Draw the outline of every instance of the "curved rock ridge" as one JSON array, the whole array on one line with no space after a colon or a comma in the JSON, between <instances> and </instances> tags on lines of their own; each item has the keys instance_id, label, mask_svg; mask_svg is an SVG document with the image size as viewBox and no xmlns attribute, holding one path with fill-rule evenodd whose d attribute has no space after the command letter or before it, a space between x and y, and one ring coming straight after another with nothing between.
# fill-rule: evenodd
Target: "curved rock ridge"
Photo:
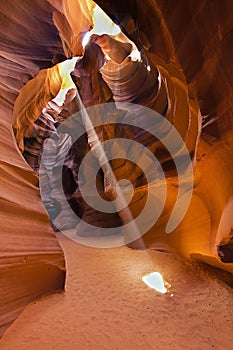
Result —
<instances>
[{"instance_id":1,"label":"curved rock ridge","mask_svg":"<svg viewBox=\"0 0 233 350\"><path fill-rule=\"evenodd\" d=\"M42 295L63 289L65 280L65 268L64 255L50 226L49 220L41 201L38 185L38 178L27 164L17 146L12 128L12 118L14 102L21 88L26 81L37 74L39 69L51 66L51 60L55 52L61 50L61 44L58 33L52 21L52 7L45 1L18 1L2 1L0 5L0 63L0 93L1 103L0 126L0 211L1 222L0 267L0 336L19 314L26 305Z\"/></svg>"},{"instance_id":2,"label":"curved rock ridge","mask_svg":"<svg viewBox=\"0 0 233 350\"><path fill-rule=\"evenodd\" d=\"M225 245L228 262L232 261L233 257L229 257L232 251L231 246L233 220L230 214L233 193L232 188L233 178L229 170L233 153L231 142L233 125L232 112L233 83L231 72L233 68L229 59L232 55L232 25L233 21L232 4L226 0L221 3L206 1L189 2L177 5L174 12L174 5L169 1L147 1L143 3L137 0L128 2L120 1L117 4L113 1L97 0L98 4L111 16L114 21L120 23L121 28L137 43L138 47L143 47L161 57L167 62L174 62L182 67L188 87L186 94L191 98L188 103L194 115L197 108L195 104L195 97L197 97L202 116L202 133L199 143L195 136L199 125L196 118L189 126L188 130L193 129L187 134L186 143L193 147L196 143L196 150L198 155L194 177L195 181L194 193L190 208L183 222L170 237L165 236L162 238L168 241L178 250L188 257L199 255L200 259L207 260L212 264L225 268L232 272L232 264L222 264L216 248L222 239ZM132 245L136 247L156 245L156 240L160 240L163 230L163 223L168 221L169 204L163 216L154 228L143 237L144 243L139 241ZM175 96L176 101L182 101L182 88L175 76L171 63L167 65L158 60L157 64L164 73L164 66L168 73L168 82L172 76L177 82ZM177 126L182 135L182 128L185 124L183 119L185 114L182 106L177 115ZM174 186L169 189L168 200L175 197ZM203 142L206 138L205 134L214 135L216 139L208 138L208 142ZM139 204L135 202L131 209L137 213L137 208ZM204 229L209 221L209 228ZM188 231L194 232L189 237ZM220 168L215 168L217 163ZM196 180L202 178L201 182ZM228 239L230 245L226 244ZM151 12L154 16L152 20Z\"/></svg>"},{"instance_id":3,"label":"curved rock ridge","mask_svg":"<svg viewBox=\"0 0 233 350\"><path fill-rule=\"evenodd\" d=\"M143 2L139 0L124 1L104 0L95 0L109 15L114 21L118 22L123 30L128 33L129 37L136 40L139 46L143 46L147 48L153 53L160 56L167 62L178 62L183 70L191 92L197 96L202 116L206 117L203 121L207 133L218 137L233 127L232 107L233 65L231 58L233 54L232 38L233 4L227 0L219 1L203 0L180 2L176 3L175 8L173 2L169 0L148 0Z\"/></svg>"}]
</instances>

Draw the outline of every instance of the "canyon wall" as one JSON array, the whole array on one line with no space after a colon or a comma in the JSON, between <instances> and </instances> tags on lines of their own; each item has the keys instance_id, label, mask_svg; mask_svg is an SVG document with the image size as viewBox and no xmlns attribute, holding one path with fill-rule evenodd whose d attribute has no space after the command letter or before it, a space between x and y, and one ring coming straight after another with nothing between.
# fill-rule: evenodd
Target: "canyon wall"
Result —
<instances>
[{"instance_id":1,"label":"canyon wall","mask_svg":"<svg viewBox=\"0 0 233 350\"><path fill-rule=\"evenodd\" d=\"M191 1L179 0L175 2L168 0L148 0L144 2L138 0L120 1L116 2L112 1L96 0L98 4L108 12L112 19L121 24L122 28L133 38L137 38L139 45L147 47L149 51L158 55L168 62L172 61L180 64L190 88L191 93L196 94L200 105L202 116L205 117L204 124L211 122L205 129L206 132L218 137L226 131L233 128L233 115L232 111L233 99L233 64L232 60L233 50L232 42L233 38L233 3L229 0L199 0Z\"/></svg>"},{"instance_id":2,"label":"canyon wall","mask_svg":"<svg viewBox=\"0 0 233 350\"><path fill-rule=\"evenodd\" d=\"M65 280L65 265L63 253L50 226L49 220L41 201L38 185L38 179L19 152L12 129L12 113L15 99L24 83L41 69L50 66L52 57L55 51L59 50L61 46L60 40L51 18L51 8L46 1L33 1L33 7L31 1L17 1L0 1L0 99L1 103L0 112L0 216L1 220L0 233L1 240L0 251L0 336L19 314L26 305L42 295L63 289Z\"/></svg>"}]
</instances>

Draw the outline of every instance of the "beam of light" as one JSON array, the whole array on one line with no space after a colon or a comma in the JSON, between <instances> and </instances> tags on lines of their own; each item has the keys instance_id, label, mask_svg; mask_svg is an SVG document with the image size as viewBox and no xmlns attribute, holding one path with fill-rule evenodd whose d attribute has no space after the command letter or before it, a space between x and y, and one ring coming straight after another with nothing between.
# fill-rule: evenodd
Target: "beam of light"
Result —
<instances>
[{"instance_id":1,"label":"beam of light","mask_svg":"<svg viewBox=\"0 0 233 350\"><path fill-rule=\"evenodd\" d=\"M81 108L83 123L88 131L88 139L92 140L91 150L92 150L100 161L103 171L105 175L110 173L109 177L111 178L112 184L116 186L117 192L116 211L119 203L119 207L124 207L124 211L123 215L127 222L131 222L134 223L134 234L135 240L140 240L140 244L145 248L145 244L141 236L139 230L135 223L131 211L127 205L123 194L118 184L108 159L103 148L103 147L93 126L89 116L83 104L77 89L77 99ZM139 62L142 60L140 51L136 47L135 43L128 39L122 32L119 26L116 25L100 7L96 5L93 12L93 29L85 34L82 41L83 48L85 48L93 34L101 35L106 34L117 37L116 39L123 42L128 42L132 44L132 50L129 56L132 61ZM143 282L145 283L150 287L164 294L166 293L170 287L168 283L164 281L160 273L156 272L142 277ZM148 72L152 71L149 64L147 67Z\"/></svg>"},{"instance_id":2,"label":"beam of light","mask_svg":"<svg viewBox=\"0 0 233 350\"><path fill-rule=\"evenodd\" d=\"M145 249L145 244L141 237L140 231L135 222L133 216L124 196L123 191L121 188L121 185L117 180L111 166L102 144L98 137L89 115L81 99L78 89L76 89L76 95L77 101L79 105L83 124L86 130L88 138L88 142L91 148L91 150L95 155L98 160L101 167L106 178L106 183L109 183L109 189L115 192L116 199L114 203L117 212L121 212L124 217L125 222L127 223L131 222L132 223L131 227L133 227L132 232L126 232L133 237L132 241L139 240L141 245Z\"/></svg>"},{"instance_id":3,"label":"beam of light","mask_svg":"<svg viewBox=\"0 0 233 350\"><path fill-rule=\"evenodd\" d=\"M142 277L142 281L148 286L153 289L163 294L167 293L169 288L172 287L167 283L169 282L164 281L163 277L162 276L159 272L155 272L151 273Z\"/></svg>"}]
</instances>

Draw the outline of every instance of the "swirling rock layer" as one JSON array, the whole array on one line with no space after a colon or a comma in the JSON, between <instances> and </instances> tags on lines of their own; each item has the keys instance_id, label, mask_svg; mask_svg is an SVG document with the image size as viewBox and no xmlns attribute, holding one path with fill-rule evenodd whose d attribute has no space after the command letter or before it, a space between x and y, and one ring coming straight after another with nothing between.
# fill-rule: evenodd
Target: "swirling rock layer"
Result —
<instances>
[{"instance_id":1,"label":"swirling rock layer","mask_svg":"<svg viewBox=\"0 0 233 350\"><path fill-rule=\"evenodd\" d=\"M61 46L56 28L52 25L51 8L46 1L34 1L32 5L31 1L2 1L0 5L0 16L1 20L0 31L1 48L0 53L0 92L1 104L0 127L0 213L1 223L0 234L1 238L0 255L0 336L19 314L25 305L42 295L64 289L65 270L63 253L50 226L49 219L41 202L38 184L38 179L23 158L16 144L11 121L14 102L22 86L30 77L35 75L39 69L49 65L54 51L58 50Z\"/></svg>"}]
</instances>

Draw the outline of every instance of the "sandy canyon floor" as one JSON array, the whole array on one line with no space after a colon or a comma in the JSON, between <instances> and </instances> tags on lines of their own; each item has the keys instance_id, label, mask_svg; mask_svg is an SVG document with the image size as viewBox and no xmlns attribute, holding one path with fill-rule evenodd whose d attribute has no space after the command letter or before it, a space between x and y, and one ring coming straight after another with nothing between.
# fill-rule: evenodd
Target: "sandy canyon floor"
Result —
<instances>
[{"instance_id":1,"label":"sandy canyon floor","mask_svg":"<svg viewBox=\"0 0 233 350\"><path fill-rule=\"evenodd\" d=\"M61 234L57 235L66 255L67 267L67 273L66 292L52 295L44 298L27 306L21 315L5 334L0 343L1 350L114 350L171 350L175 349L196 350L207 350L211 349L226 350L233 349L233 290L208 270L204 269L198 265L192 265L170 253L154 251L137 251L124 247L109 249L96 249L80 245L70 240ZM172 286L169 294L162 295L149 288L142 282L141 277L153 271L159 271Z\"/></svg>"}]
</instances>

